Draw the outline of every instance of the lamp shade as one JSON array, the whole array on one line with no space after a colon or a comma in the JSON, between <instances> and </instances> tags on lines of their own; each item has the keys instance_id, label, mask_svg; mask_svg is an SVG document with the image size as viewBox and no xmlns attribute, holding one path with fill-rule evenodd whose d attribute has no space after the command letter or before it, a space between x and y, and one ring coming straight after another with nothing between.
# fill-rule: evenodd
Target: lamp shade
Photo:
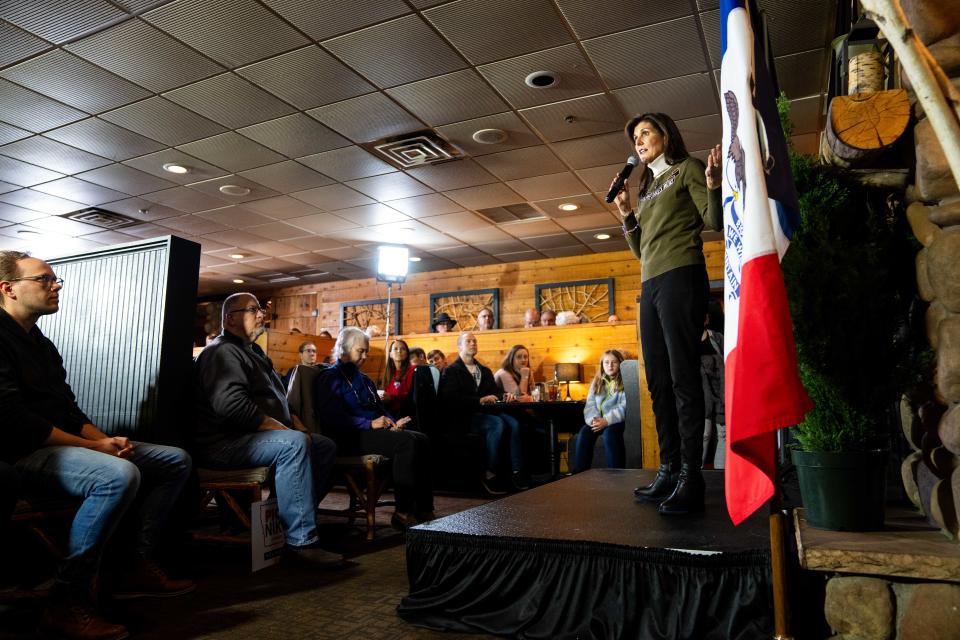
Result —
<instances>
[{"instance_id":1,"label":"lamp shade","mask_svg":"<svg viewBox=\"0 0 960 640\"><path fill-rule=\"evenodd\" d=\"M555 372L557 380L561 382L580 382L580 363L557 363L555 366Z\"/></svg>"}]
</instances>

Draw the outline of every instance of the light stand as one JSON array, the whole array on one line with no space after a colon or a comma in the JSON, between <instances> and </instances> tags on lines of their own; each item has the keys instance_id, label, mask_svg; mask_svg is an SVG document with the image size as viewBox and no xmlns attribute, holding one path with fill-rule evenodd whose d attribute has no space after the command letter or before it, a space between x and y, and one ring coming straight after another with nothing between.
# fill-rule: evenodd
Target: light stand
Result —
<instances>
[{"instance_id":1,"label":"light stand","mask_svg":"<svg viewBox=\"0 0 960 640\"><path fill-rule=\"evenodd\" d=\"M387 298L384 357L385 357L383 378L381 387L385 388L388 381L386 380L389 358L389 344L391 327L392 299L392 286L394 282L404 283L409 267L409 250L407 246L389 245L378 246L377 281L387 282Z\"/></svg>"}]
</instances>

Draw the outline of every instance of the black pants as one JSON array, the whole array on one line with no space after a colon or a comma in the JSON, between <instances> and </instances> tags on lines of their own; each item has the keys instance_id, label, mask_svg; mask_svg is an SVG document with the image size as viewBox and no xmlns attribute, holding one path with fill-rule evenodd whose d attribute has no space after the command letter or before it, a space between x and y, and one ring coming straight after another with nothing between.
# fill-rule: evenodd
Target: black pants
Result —
<instances>
[{"instance_id":1,"label":"black pants","mask_svg":"<svg viewBox=\"0 0 960 640\"><path fill-rule=\"evenodd\" d=\"M424 513L434 510L431 477L430 441L426 435L413 431L392 431L388 429L359 430L359 449L355 451L341 451L342 454L353 455L380 454L392 459L392 472L397 510L406 513Z\"/></svg>"},{"instance_id":2,"label":"black pants","mask_svg":"<svg viewBox=\"0 0 960 640\"><path fill-rule=\"evenodd\" d=\"M4 462L0 462L0 534L6 528L8 521L14 510L18 498L19 486L18 476L13 466Z\"/></svg>"},{"instance_id":3,"label":"black pants","mask_svg":"<svg viewBox=\"0 0 960 640\"><path fill-rule=\"evenodd\" d=\"M698 469L701 465L704 427L704 402L700 370L699 344L707 311L709 285L705 265L691 265L674 269L643 282L640 305L641 338L647 383L652 399L660 450L660 464L687 463Z\"/></svg>"}]
</instances>

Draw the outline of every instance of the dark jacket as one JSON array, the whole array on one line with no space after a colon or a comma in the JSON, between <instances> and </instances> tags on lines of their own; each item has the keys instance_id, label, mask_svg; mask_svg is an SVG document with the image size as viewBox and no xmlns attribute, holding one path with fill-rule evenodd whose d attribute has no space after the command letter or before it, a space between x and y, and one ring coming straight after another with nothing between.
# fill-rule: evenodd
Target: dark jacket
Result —
<instances>
[{"instance_id":1,"label":"dark jacket","mask_svg":"<svg viewBox=\"0 0 960 640\"><path fill-rule=\"evenodd\" d=\"M79 435L85 423L91 420L82 412L68 383L61 356L53 343L35 325L28 333L0 307L0 413L5 443L0 451L0 458L11 463L43 446L54 427L74 435Z\"/></svg>"},{"instance_id":2,"label":"dark jacket","mask_svg":"<svg viewBox=\"0 0 960 640\"><path fill-rule=\"evenodd\" d=\"M389 415L378 394L376 384L353 363L339 362L318 374L314 387L314 409L325 435L329 436L337 443L338 449L347 452L355 452L360 450L360 431L370 430L372 421L384 415Z\"/></svg>"},{"instance_id":3,"label":"dark jacket","mask_svg":"<svg viewBox=\"0 0 960 640\"><path fill-rule=\"evenodd\" d=\"M453 419L452 423L458 425L462 431L466 430L469 424L470 416L480 410L480 398L489 395L499 396L500 392L490 369L475 361L481 372L481 377L479 385L462 360L458 359L442 370L438 395L447 415Z\"/></svg>"},{"instance_id":4,"label":"dark jacket","mask_svg":"<svg viewBox=\"0 0 960 640\"><path fill-rule=\"evenodd\" d=\"M196 444L203 446L210 445L223 438L256 431L267 415L288 427L292 427L292 421L283 385L270 360L256 343L247 345L239 338L228 333L223 333L206 346L197 357L195 366L197 419Z\"/></svg>"}]
</instances>

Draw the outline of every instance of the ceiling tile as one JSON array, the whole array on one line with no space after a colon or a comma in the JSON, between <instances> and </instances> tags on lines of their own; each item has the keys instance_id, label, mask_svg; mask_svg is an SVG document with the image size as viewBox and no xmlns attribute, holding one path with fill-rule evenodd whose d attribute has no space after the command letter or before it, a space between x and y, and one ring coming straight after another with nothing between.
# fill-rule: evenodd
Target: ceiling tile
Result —
<instances>
[{"instance_id":1,"label":"ceiling tile","mask_svg":"<svg viewBox=\"0 0 960 640\"><path fill-rule=\"evenodd\" d=\"M572 215L555 218L556 222L562 227L569 231L573 232L585 229L605 228L617 223L613 213L598 213L578 215Z\"/></svg>"},{"instance_id":2,"label":"ceiling tile","mask_svg":"<svg viewBox=\"0 0 960 640\"><path fill-rule=\"evenodd\" d=\"M346 186L339 184L326 186L292 193L291 196L297 199L320 208L326 211L330 211L373 203L374 200Z\"/></svg>"},{"instance_id":3,"label":"ceiling tile","mask_svg":"<svg viewBox=\"0 0 960 640\"><path fill-rule=\"evenodd\" d=\"M569 233L556 233L556 234L537 236L520 236L526 244L538 250L562 247L574 245L577 241ZM514 230L510 229L511 233Z\"/></svg>"},{"instance_id":4,"label":"ceiling tile","mask_svg":"<svg viewBox=\"0 0 960 640\"><path fill-rule=\"evenodd\" d=\"M436 127L437 132L466 153L475 156L498 152L516 148L531 146L542 142L513 112L507 112L443 126ZM474 141L472 137L473 133L479 130L489 128L502 130L507 134L507 138L504 142L497 144L485 144Z\"/></svg>"},{"instance_id":5,"label":"ceiling tile","mask_svg":"<svg viewBox=\"0 0 960 640\"><path fill-rule=\"evenodd\" d=\"M317 41L361 28L409 13L411 9L401 0L381 0L359 3L354 0L262 0L271 8L287 20Z\"/></svg>"},{"instance_id":6,"label":"ceiling tile","mask_svg":"<svg viewBox=\"0 0 960 640\"><path fill-rule=\"evenodd\" d=\"M331 184L333 180L304 166L293 161L286 161L241 172L240 175L279 192L287 192L303 190Z\"/></svg>"},{"instance_id":7,"label":"ceiling tile","mask_svg":"<svg viewBox=\"0 0 960 640\"><path fill-rule=\"evenodd\" d=\"M37 219L45 216L48 214L34 210L20 207L10 204L4 202L0 202L0 219L12 223L22 223Z\"/></svg>"},{"instance_id":8,"label":"ceiling tile","mask_svg":"<svg viewBox=\"0 0 960 640\"><path fill-rule=\"evenodd\" d=\"M77 221L56 216L51 216L31 221L29 224L30 227L44 230L59 234L79 236L97 232L103 229L95 226Z\"/></svg>"},{"instance_id":9,"label":"ceiling tile","mask_svg":"<svg viewBox=\"0 0 960 640\"><path fill-rule=\"evenodd\" d=\"M509 180L553 173L565 170L565 166L550 149L545 146L541 145L481 156L475 160L493 174L503 180Z\"/></svg>"},{"instance_id":10,"label":"ceiling tile","mask_svg":"<svg viewBox=\"0 0 960 640\"><path fill-rule=\"evenodd\" d=\"M124 233L145 239L150 238L171 235L171 230L170 229L153 224L147 223L142 224L129 227L124 227Z\"/></svg>"},{"instance_id":11,"label":"ceiling tile","mask_svg":"<svg viewBox=\"0 0 960 640\"><path fill-rule=\"evenodd\" d=\"M28 131L0 122L0 144L5 144L28 137L31 135Z\"/></svg>"},{"instance_id":12,"label":"ceiling tile","mask_svg":"<svg viewBox=\"0 0 960 640\"><path fill-rule=\"evenodd\" d=\"M4 193L16 190L20 187L19 186L8 183L0 181L0 193Z\"/></svg>"},{"instance_id":13,"label":"ceiling tile","mask_svg":"<svg viewBox=\"0 0 960 640\"><path fill-rule=\"evenodd\" d=\"M259 243L264 241L264 238L241 230L226 230L203 235L204 238L210 240L232 247L248 248L250 245Z\"/></svg>"},{"instance_id":14,"label":"ceiling tile","mask_svg":"<svg viewBox=\"0 0 960 640\"><path fill-rule=\"evenodd\" d=\"M546 138L553 142L583 137L621 129L625 120L624 115L606 94L593 95L521 110L521 115Z\"/></svg>"},{"instance_id":15,"label":"ceiling tile","mask_svg":"<svg viewBox=\"0 0 960 640\"><path fill-rule=\"evenodd\" d=\"M159 224L180 234L197 235L221 231L228 227L219 223L191 214L178 217L164 219Z\"/></svg>"},{"instance_id":16,"label":"ceiling tile","mask_svg":"<svg viewBox=\"0 0 960 640\"><path fill-rule=\"evenodd\" d=\"M711 114L718 112L718 99L709 73L701 73L629 87L613 91L614 100L619 103L623 112L629 115L656 112L667 113L675 120Z\"/></svg>"},{"instance_id":17,"label":"ceiling tile","mask_svg":"<svg viewBox=\"0 0 960 640\"><path fill-rule=\"evenodd\" d=\"M339 210L332 212L337 216L358 225L367 226L396 222L409 221L409 217L381 203L375 203L369 205Z\"/></svg>"},{"instance_id":18,"label":"ceiling tile","mask_svg":"<svg viewBox=\"0 0 960 640\"><path fill-rule=\"evenodd\" d=\"M470 241L474 246L484 252L493 255L526 251L530 251L530 247L522 242L513 238L507 237L508 239L491 242L482 242Z\"/></svg>"},{"instance_id":19,"label":"ceiling tile","mask_svg":"<svg viewBox=\"0 0 960 640\"><path fill-rule=\"evenodd\" d=\"M124 161L123 164L135 168L171 182L181 184L187 184L225 175L229 172L184 153L176 149L164 149L164 150ZM183 174L175 174L162 169L165 164L177 164L188 168L190 172ZM159 190L164 187L156 187L142 192Z\"/></svg>"},{"instance_id":20,"label":"ceiling tile","mask_svg":"<svg viewBox=\"0 0 960 640\"><path fill-rule=\"evenodd\" d=\"M284 157L234 132L229 132L220 135L182 145L177 148L183 152L200 158L218 166L237 172L256 167L283 161Z\"/></svg>"},{"instance_id":21,"label":"ceiling tile","mask_svg":"<svg viewBox=\"0 0 960 640\"><path fill-rule=\"evenodd\" d=\"M358 224L328 213L321 213L295 218L286 219L286 222L293 225L308 231L320 234L325 234L346 229L356 228Z\"/></svg>"},{"instance_id":22,"label":"ceiling tile","mask_svg":"<svg viewBox=\"0 0 960 640\"><path fill-rule=\"evenodd\" d=\"M493 264L499 264L503 262L496 257L483 254L483 255L471 258L465 258L452 260L457 264L464 267L483 266Z\"/></svg>"},{"instance_id":23,"label":"ceiling tile","mask_svg":"<svg viewBox=\"0 0 960 640\"><path fill-rule=\"evenodd\" d=\"M183 186L179 186L170 189L144 194L143 198L153 202L177 209L186 213L192 213L226 206L232 203L224 199L211 196Z\"/></svg>"},{"instance_id":24,"label":"ceiling tile","mask_svg":"<svg viewBox=\"0 0 960 640\"><path fill-rule=\"evenodd\" d=\"M466 66L460 56L417 15L410 15L321 42L324 47L379 87L390 87L461 69Z\"/></svg>"},{"instance_id":25,"label":"ceiling tile","mask_svg":"<svg viewBox=\"0 0 960 640\"><path fill-rule=\"evenodd\" d=\"M1 71L0 76L78 109L91 113L99 113L149 96L150 92L61 49L56 49Z\"/></svg>"},{"instance_id":26,"label":"ceiling tile","mask_svg":"<svg viewBox=\"0 0 960 640\"><path fill-rule=\"evenodd\" d=\"M467 69L388 89L387 93L420 119L432 126L447 124L491 114L502 112L508 107L474 70Z\"/></svg>"},{"instance_id":27,"label":"ceiling tile","mask_svg":"<svg viewBox=\"0 0 960 640\"><path fill-rule=\"evenodd\" d=\"M102 114L100 117L117 125L172 146L211 136L226 131L224 127L161 97L157 96Z\"/></svg>"},{"instance_id":28,"label":"ceiling tile","mask_svg":"<svg viewBox=\"0 0 960 640\"><path fill-rule=\"evenodd\" d=\"M72 108L13 83L0 79L0 111L5 122L11 125L33 132L38 133L79 120L88 116L83 112Z\"/></svg>"},{"instance_id":29,"label":"ceiling tile","mask_svg":"<svg viewBox=\"0 0 960 640\"><path fill-rule=\"evenodd\" d=\"M102 208L111 211L123 214L144 222L152 222L161 220L167 218L181 216L182 212L178 210L151 202L141 198L128 198L123 200L111 202L103 205Z\"/></svg>"},{"instance_id":30,"label":"ceiling tile","mask_svg":"<svg viewBox=\"0 0 960 640\"><path fill-rule=\"evenodd\" d=\"M203 56L166 34L138 19L126 21L65 46L67 50L155 92L162 92L215 74L225 70L221 66Z\"/></svg>"},{"instance_id":31,"label":"ceiling tile","mask_svg":"<svg viewBox=\"0 0 960 640\"><path fill-rule=\"evenodd\" d=\"M698 18L702 26L712 69L719 69L721 64L720 40L721 36L720 18L719 17L720 12L718 8L717 10L708 11L698 14Z\"/></svg>"},{"instance_id":32,"label":"ceiling tile","mask_svg":"<svg viewBox=\"0 0 960 640\"><path fill-rule=\"evenodd\" d=\"M355 145L299 158L299 162L312 168L339 181L345 181L389 173L396 171L392 166L380 160L360 147Z\"/></svg>"},{"instance_id":33,"label":"ceiling tile","mask_svg":"<svg viewBox=\"0 0 960 640\"><path fill-rule=\"evenodd\" d=\"M694 18L690 16L653 25L616 33L582 42L584 47L603 78L611 88L620 88L693 73L707 71L706 55L701 45L700 35ZM624 55L624 51L670 51L672 55L659 57L647 56L644 64L639 64L630 56Z\"/></svg>"},{"instance_id":34,"label":"ceiling tile","mask_svg":"<svg viewBox=\"0 0 960 640\"><path fill-rule=\"evenodd\" d=\"M612 32L661 22L691 14L691 7L688 2L632 2L624 3L617 0L557 0L561 11L580 39L586 39ZM611 20L611 16L616 16L616 20Z\"/></svg>"},{"instance_id":35,"label":"ceiling tile","mask_svg":"<svg viewBox=\"0 0 960 640\"><path fill-rule=\"evenodd\" d=\"M312 45L238 69L236 72L256 84L301 109L307 109L347 99L374 91L375 87L316 45ZM375 6L380 3L366 3L362 6Z\"/></svg>"},{"instance_id":36,"label":"ceiling tile","mask_svg":"<svg viewBox=\"0 0 960 640\"><path fill-rule=\"evenodd\" d=\"M174 186L174 183L121 164L112 164L103 167L79 174L75 177L119 191L136 195L168 188Z\"/></svg>"},{"instance_id":37,"label":"ceiling tile","mask_svg":"<svg viewBox=\"0 0 960 640\"><path fill-rule=\"evenodd\" d=\"M47 137L116 161L124 160L156 151L163 148L162 144L97 118L91 118L45 133Z\"/></svg>"},{"instance_id":38,"label":"ceiling tile","mask_svg":"<svg viewBox=\"0 0 960 640\"><path fill-rule=\"evenodd\" d=\"M275 196L280 194L257 183L238 175L229 175L187 185L189 188L225 201L230 204L237 204L249 201ZM228 195L219 190L226 186L238 186L249 190L248 194L240 196Z\"/></svg>"},{"instance_id":39,"label":"ceiling tile","mask_svg":"<svg viewBox=\"0 0 960 640\"><path fill-rule=\"evenodd\" d=\"M622 132L601 135L559 142L553 145L553 150L569 165L575 169L581 169L618 163L622 167L628 157L633 153L633 149L626 137Z\"/></svg>"},{"instance_id":40,"label":"ceiling tile","mask_svg":"<svg viewBox=\"0 0 960 640\"><path fill-rule=\"evenodd\" d=\"M452 260L466 258L471 258L485 255L479 250L469 246L462 245L460 246L432 250L431 253L441 258Z\"/></svg>"},{"instance_id":41,"label":"ceiling tile","mask_svg":"<svg viewBox=\"0 0 960 640\"><path fill-rule=\"evenodd\" d=\"M320 209L289 196L283 195L245 203L244 208L257 212L274 219L286 219L305 216L306 215L320 212Z\"/></svg>"},{"instance_id":42,"label":"ceiling tile","mask_svg":"<svg viewBox=\"0 0 960 640\"><path fill-rule=\"evenodd\" d=\"M828 72L825 62L825 54L822 49L818 49L775 58L775 67L779 86L789 99L794 99L819 94L823 90ZM811 70L820 70L820 73L812 73Z\"/></svg>"},{"instance_id":43,"label":"ceiling tile","mask_svg":"<svg viewBox=\"0 0 960 640\"><path fill-rule=\"evenodd\" d=\"M265 216L250 211L244 207L238 206L228 206L223 208L208 211L198 212L197 216L213 221L223 226L238 229L261 224L267 224L273 222L273 220Z\"/></svg>"},{"instance_id":44,"label":"ceiling tile","mask_svg":"<svg viewBox=\"0 0 960 640\"><path fill-rule=\"evenodd\" d=\"M441 194L435 193L416 197L387 201L385 204L414 218L422 218L462 211L462 207Z\"/></svg>"},{"instance_id":45,"label":"ceiling tile","mask_svg":"<svg viewBox=\"0 0 960 640\"><path fill-rule=\"evenodd\" d=\"M515 240L511 236L497 227L491 224L487 224L483 227L458 231L455 235L458 240L477 246L481 243L502 242L507 242ZM432 219L426 222L432 223Z\"/></svg>"},{"instance_id":46,"label":"ceiling tile","mask_svg":"<svg viewBox=\"0 0 960 640\"><path fill-rule=\"evenodd\" d=\"M83 236L84 239L102 243L106 245L115 245L122 244L139 240L139 238L115 231L101 231Z\"/></svg>"},{"instance_id":47,"label":"ceiling tile","mask_svg":"<svg viewBox=\"0 0 960 640\"><path fill-rule=\"evenodd\" d=\"M249 232L272 240L281 241L304 236L304 231L300 228L277 221L272 221L267 224L249 227L244 230ZM291 252L288 246L286 253Z\"/></svg>"},{"instance_id":48,"label":"ceiling tile","mask_svg":"<svg viewBox=\"0 0 960 640\"><path fill-rule=\"evenodd\" d=\"M19 189L21 190L0 194L0 201L20 207L37 211L50 215L59 215L75 211L84 208L83 204L39 192L31 189Z\"/></svg>"},{"instance_id":49,"label":"ceiling tile","mask_svg":"<svg viewBox=\"0 0 960 640\"><path fill-rule=\"evenodd\" d=\"M816 49L825 49L832 39L834 28L834 7L832 3L815 0L786 1L764 3L764 14L767 22L772 50L779 56Z\"/></svg>"},{"instance_id":50,"label":"ceiling tile","mask_svg":"<svg viewBox=\"0 0 960 640\"><path fill-rule=\"evenodd\" d=\"M465 208L474 210L520 203L525 200L506 185L501 183L496 183L445 192L445 195Z\"/></svg>"},{"instance_id":51,"label":"ceiling tile","mask_svg":"<svg viewBox=\"0 0 960 640\"><path fill-rule=\"evenodd\" d=\"M542 200L587 193L588 189L575 175L569 172L559 173L507 181L508 185L527 200Z\"/></svg>"},{"instance_id":52,"label":"ceiling tile","mask_svg":"<svg viewBox=\"0 0 960 640\"><path fill-rule=\"evenodd\" d=\"M609 211L590 193L543 200L535 200L531 202L534 206L552 218L563 218L572 215L582 215L594 213L603 213ZM572 212L563 211L559 208L563 204L576 204L579 208Z\"/></svg>"},{"instance_id":53,"label":"ceiling tile","mask_svg":"<svg viewBox=\"0 0 960 640\"><path fill-rule=\"evenodd\" d=\"M496 257L505 262L515 262L531 260L543 259L545 255L533 250L502 253L497 253Z\"/></svg>"},{"instance_id":54,"label":"ceiling tile","mask_svg":"<svg viewBox=\"0 0 960 640\"><path fill-rule=\"evenodd\" d=\"M598 76L594 73L590 64L575 44L569 44L544 51L537 52L478 67L478 70L510 104L516 108L524 108L600 92L604 88ZM531 73L545 70L557 73L558 82L554 86L543 88L530 87L525 82L526 77Z\"/></svg>"},{"instance_id":55,"label":"ceiling tile","mask_svg":"<svg viewBox=\"0 0 960 640\"><path fill-rule=\"evenodd\" d=\"M351 181L346 184L354 189L379 201L392 200L426 194L431 192L430 188L402 173L398 172Z\"/></svg>"},{"instance_id":56,"label":"ceiling tile","mask_svg":"<svg viewBox=\"0 0 960 640\"><path fill-rule=\"evenodd\" d=\"M227 67L237 67L304 45L310 41L261 5L251 0L178 0L145 13L142 18Z\"/></svg>"},{"instance_id":57,"label":"ceiling tile","mask_svg":"<svg viewBox=\"0 0 960 640\"><path fill-rule=\"evenodd\" d=\"M348 246L343 243L333 239L319 236L306 236L298 238L290 239L287 243L308 251L317 251L322 252L325 250L341 248ZM317 256L314 253L314 260L310 264L318 262Z\"/></svg>"},{"instance_id":58,"label":"ceiling tile","mask_svg":"<svg viewBox=\"0 0 960 640\"><path fill-rule=\"evenodd\" d=\"M562 19L558 14L553 3L548 0L487 0L483 2L459 0L423 12L427 19L475 65L568 43L572 39Z\"/></svg>"},{"instance_id":59,"label":"ceiling tile","mask_svg":"<svg viewBox=\"0 0 960 640\"><path fill-rule=\"evenodd\" d=\"M412 116L382 93L373 93L310 110L308 114L354 142L363 143L390 137L424 128L424 124Z\"/></svg>"},{"instance_id":60,"label":"ceiling tile","mask_svg":"<svg viewBox=\"0 0 960 640\"><path fill-rule=\"evenodd\" d=\"M22 187L31 186L63 177L63 174L46 169L8 157L0 156L0 180Z\"/></svg>"},{"instance_id":61,"label":"ceiling tile","mask_svg":"<svg viewBox=\"0 0 960 640\"><path fill-rule=\"evenodd\" d=\"M99 29L126 16L124 12L105 0L32 0L28 2L3 2L0 6L0 17L40 37L55 43L59 43Z\"/></svg>"},{"instance_id":62,"label":"ceiling tile","mask_svg":"<svg viewBox=\"0 0 960 640\"><path fill-rule=\"evenodd\" d=\"M708 149L721 142L722 130L721 116L717 114L675 121L682 136L687 149L692 155L694 151Z\"/></svg>"},{"instance_id":63,"label":"ceiling tile","mask_svg":"<svg viewBox=\"0 0 960 640\"><path fill-rule=\"evenodd\" d=\"M38 191L89 205L97 205L127 198L130 194L123 193L71 177L67 177L34 187Z\"/></svg>"},{"instance_id":64,"label":"ceiling tile","mask_svg":"<svg viewBox=\"0 0 960 640\"><path fill-rule=\"evenodd\" d=\"M438 191L456 189L498 182L498 180L470 158L464 159L437 164L422 166L407 170L407 174Z\"/></svg>"},{"instance_id":65,"label":"ceiling tile","mask_svg":"<svg viewBox=\"0 0 960 640\"><path fill-rule=\"evenodd\" d=\"M546 248L538 249L541 253L550 258L573 257L573 256L584 255L593 253L591 249L582 244L577 244L577 245L553 248Z\"/></svg>"},{"instance_id":66,"label":"ceiling tile","mask_svg":"<svg viewBox=\"0 0 960 640\"><path fill-rule=\"evenodd\" d=\"M296 113L288 116L240 129L239 133L254 140L267 147L291 157L304 156L350 145L349 141L313 119L301 113Z\"/></svg>"},{"instance_id":67,"label":"ceiling tile","mask_svg":"<svg viewBox=\"0 0 960 640\"><path fill-rule=\"evenodd\" d=\"M540 220L527 220L499 225L499 228L513 236L522 239L525 243L535 246L533 242L529 241L530 238L553 238L557 236L568 238L565 244L573 244L575 241L555 222L548 219L542 219ZM562 246L558 241L541 240L539 243L545 245L551 242L555 242L555 246Z\"/></svg>"},{"instance_id":68,"label":"ceiling tile","mask_svg":"<svg viewBox=\"0 0 960 640\"><path fill-rule=\"evenodd\" d=\"M105 165L110 164L109 160L54 141L40 136L35 136L0 147L1 154L66 174L78 173L86 170Z\"/></svg>"},{"instance_id":69,"label":"ceiling tile","mask_svg":"<svg viewBox=\"0 0 960 640\"><path fill-rule=\"evenodd\" d=\"M7 66L34 55L50 47L50 45L39 38L7 22L0 21L0 68Z\"/></svg>"},{"instance_id":70,"label":"ceiling tile","mask_svg":"<svg viewBox=\"0 0 960 640\"><path fill-rule=\"evenodd\" d=\"M233 129L290 114L294 109L256 86L232 73L225 73L164 93L165 97L214 121Z\"/></svg>"}]
</instances>

